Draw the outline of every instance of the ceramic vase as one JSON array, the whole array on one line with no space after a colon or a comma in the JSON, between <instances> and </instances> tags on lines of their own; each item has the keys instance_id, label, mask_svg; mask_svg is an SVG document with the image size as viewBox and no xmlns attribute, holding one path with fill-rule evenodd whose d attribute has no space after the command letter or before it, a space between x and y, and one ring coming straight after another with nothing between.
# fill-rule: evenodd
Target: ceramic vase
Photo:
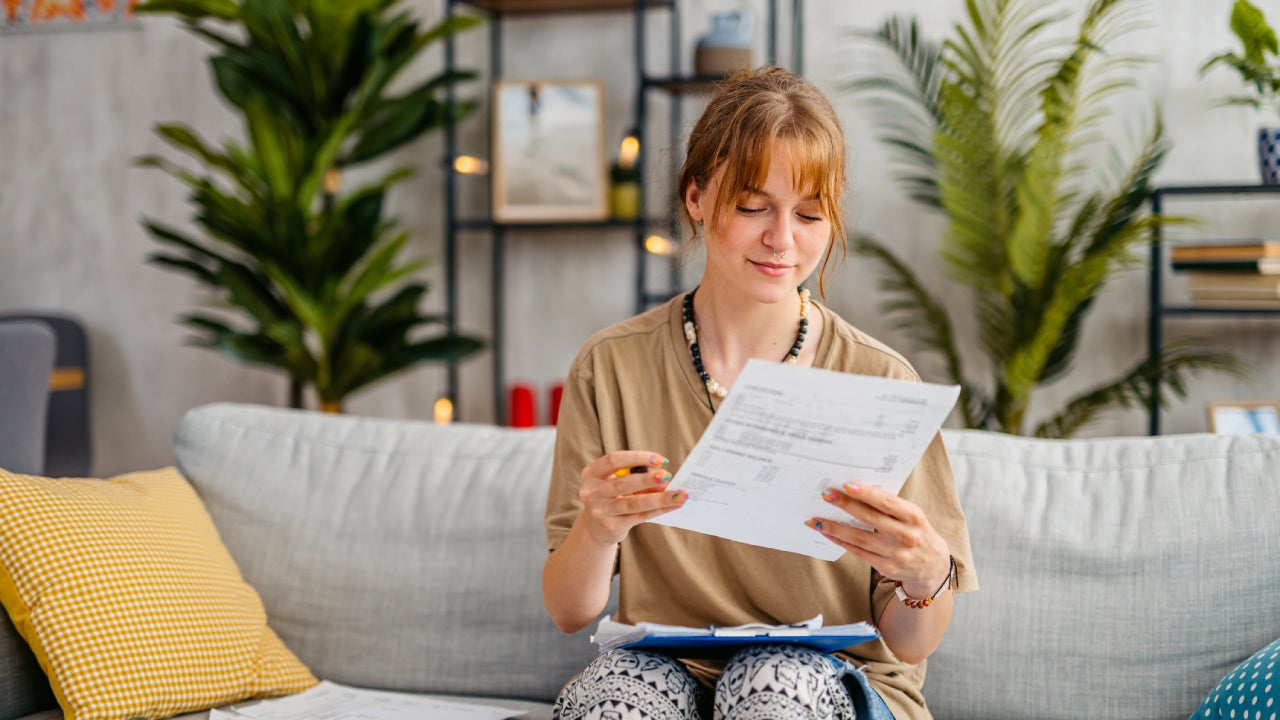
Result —
<instances>
[{"instance_id":1,"label":"ceramic vase","mask_svg":"<svg viewBox=\"0 0 1280 720\"><path fill-rule=\"evenodd\" d=\"M1280 185L1280 127L1259 128L1258 135L1258 159L1262 185Z\"/></svg>"},{"instance_id":2,"label":"ceramic vase","mask_svg":"<svg viewBox=\"0 0 1280 720\"><path fill-rule=\"evenodd\" d=\"M711 13L711 31L699 38L695 51L695 71L698 75L709 76L727 75L737 70L750 67L752 63L751 15L746 9L738 11Z\"/></svg>"}]
</instances>

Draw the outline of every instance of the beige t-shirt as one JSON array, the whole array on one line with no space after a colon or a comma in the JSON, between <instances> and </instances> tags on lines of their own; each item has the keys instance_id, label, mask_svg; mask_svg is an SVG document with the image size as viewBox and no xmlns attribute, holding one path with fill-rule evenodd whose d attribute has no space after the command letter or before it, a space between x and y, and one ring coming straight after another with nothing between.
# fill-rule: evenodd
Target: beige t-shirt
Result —
<instances>
[{"instance_id":1,"label":"beige t-shirt","mask_svg":"<svg viewBox=\"0 0 1280 720\"><path fill-rule=\"evenodd\" d=\"M850 554L832 562L649 523L634 528L619 547L620 605L617 619L689 626L734 625L752 622L793 623L822 614L826 625L876 620L894 595L894 585ZM670 459L669 471L677 472L712 417L704 387L692 365L682 328L681 297L598 333L585 344L570 368L560 409L553 472L546 513L548 548L554 550L568 533L581 508L578 492L582 467L614 450L652 451ZM934 439L899 494L920 506L955 556L959 592L978 589L967 530L941 436ZM814 366L831 370L919 381L917 374L900 355L841 320L834 312L814 302L824 321ZM858 663L898 720L930 718L921 691L926 667L899 662L880 639L837 654ZM712 685L723 664L705 660L683 661L702 682Z\"/></svg>"}]
</instances>

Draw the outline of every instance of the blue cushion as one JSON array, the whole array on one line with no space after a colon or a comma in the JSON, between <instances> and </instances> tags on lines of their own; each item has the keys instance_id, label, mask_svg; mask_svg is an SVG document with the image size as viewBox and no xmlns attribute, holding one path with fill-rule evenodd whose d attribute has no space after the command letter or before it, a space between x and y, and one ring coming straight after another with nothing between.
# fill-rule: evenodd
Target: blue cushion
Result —
<instances>
[{"instance_id":1,"label":"blue cushion","mask_svg":"<svg viewBox=\"0 0 1280 720\"><path fill-rule=\"evenodd\" d=\"M1277 639L1240 664L1211 690L1191 719L1214 718L1245 720L1280 720L1280 643Z\"/></svg>"}]
</instances>

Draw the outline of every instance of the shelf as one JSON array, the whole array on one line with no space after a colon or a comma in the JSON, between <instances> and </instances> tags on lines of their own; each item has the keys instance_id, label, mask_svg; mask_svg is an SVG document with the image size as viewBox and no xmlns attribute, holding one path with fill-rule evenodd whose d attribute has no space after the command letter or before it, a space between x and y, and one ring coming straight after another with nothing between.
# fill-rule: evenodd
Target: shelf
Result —
<instances>
[{"instance_id":1,"label":"shelf","mask_svg":"<svg viewBox=\"0 0 1280 720\"><path fill-rule=\"evenodd\" d=\"M1149 245L1147 343L1149 360L1157 359L1163 348L1163 323L1170 317L1190 319L1204 318L1271 319L1280 318L1280 305L1268 303L1252 303L1247 300L1225 300L1208 305L1196 304L1165 305L1163 286L1165 269L1171 266L1172 252L1165 251L1181 244L1203 244L1204 240L1181 239L1167 243L1162 237L1161 225L1157 223L1153 229L1152 241ZM1205 199L1246 196L1261 197L1280 194L1280 185L1240 184L1190 184L1153 187L1149 200L1153 216L1163 216L1165 199L1180 196L1185 198L1198 197ZM1161 407L1154 403L1149 409L1148 430L1150 435L1160 435ZM1158 390L1161 379L1158 372L1151 380L1150 392L1154 395Z\"/></svg>"},{"instance_id":2,"label":"shelf","mask_svg":"<svg viewBox=\"0 0 1280 720\"><path fill-rule=\"evenodd\" d=\"M481 231L497 229L522 230L571 229L599 229L616 228L633 229L645 225L646 221L642 219L628 220L614 219L592 220L527 221L515 222L502 222L485 219L459 219L454 222L455 228L462 231L470 230Z\"/></svg>"},{"instance_id":3,"label":"shelf","mask_svg":"<svg viewBox=\"0 0 1280 720\"><path fill-rule=\"evenodd\" d=\"M1280 185L1236 184L1223 184L1219 185L1184 185L1164 186L1157 188L1152 192L1156 195L1220 195L1243 194L1259 194L1280 193Z\"/></svg>"},{"instance_id":4,"label":"shelf","mask_svg":"<svg viewBox=\"0 0 1280 720\"><path fill-rule=\"evenodd\" d=\"M616 11L631 10L635 8L635 0L453 0L458 4L466 4L493 14L510 15L518 15L605 11ZM668 7L673 6L674 0L644 0L647 7Z\"/></svg>"},{"instance_id":5,"label":"shelf","mask_svg":"<svg viewBox=\"0 0 1280 720\"><path fill-rule=\"evenodd\" d=\"M659 88L678 95L699 94L708 94L714 92L717 84L728 78L722 75L692 75L690 76L648 77L644 78L644 86L652 88Z\"/></svg>"},{"instance_id":6,"label":"shelf","mask_svg":"<svg viewBox=\"0 0 1280 720\"><path fill-rule=\"evenodd\" d=\"M1191 305L1189 306L1164 306L1160 312L1164 315L1197 316L1219 316L1223 315L1246 316L1280 316L1280 307L1264 307L1222 306L1224 307Z\"/></svg>"}]
</instances>

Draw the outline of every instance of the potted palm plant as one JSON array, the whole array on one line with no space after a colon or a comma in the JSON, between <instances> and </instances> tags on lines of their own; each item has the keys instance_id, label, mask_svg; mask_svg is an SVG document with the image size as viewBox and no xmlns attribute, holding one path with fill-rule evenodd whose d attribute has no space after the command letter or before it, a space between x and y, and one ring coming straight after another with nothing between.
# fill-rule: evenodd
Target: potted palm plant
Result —
<instances>
[{"instance_id":1,"label":"potted palm plant","mask_svg":"<svg viewBox=\"0 0 1280 720\"><path fill-rule=\"evenodd\" d=\"M1102 53L1108 42L1127 28L1123 0L1094 0L1071 41L1056 45L1048 40L1065 17L1043 2L971 0L967 18L944 44L925 39L913 19L893 17L871 36L898 59L901 70L859 78L852 89L872 94L882 139L898 151L903 183L913 199L944 214L948 225L939 250L949 276L971 293L986 363L977 373L963 364L948 303L941 302L886 245L864 234L853 239L854 249L883 268L879 286L891 296L884 307L921 346L941 356L948 379L963 388L958 408L965 427L1058 437L1070 435L1107 408L1147 407L1183 393L1189 374L1202 369L1240 370L1234 358L1181 343L1169 346L1070 401L1035 426L1028 414L1033 391L1069 372L1089 312L1110 277L1135 264L1156 223L1164 221L1142 211L1167 145L1157 116L1131 162L1096 183L1081 156L1103 140L1098 123L1114 106L1105 101L1131 83L1118 72L1135 58Z\"/></svg>"},{"instance_id":2,"label":"potted palm plant","mask_svg":"<svg viewBox=\"0 0 1280 720\"><path fill-rule=\"evenodd\" d=\"M1275 31L1271 28L1262 11L1247 0L1235 0L1230 18L1230 28L1242 45L1240 51L1222 53L1208 60L1201 69L1202 74L1215 66L1224 65L1235 69L1246 84L1252 88L1252 94L1227 98L1226 104L1242 104L1266 111L1273 116L1280 115L1280 48ZM1280 184L1280 127L1272 126L1258 129L1258 158L1262 184Z\"/></svg>"},{"instance_id":3,"label":"potted palm plant","mask_svg":"<svg viewBox=\"0 0 1280 720\"><path fill-rule=\"evenodd\" d=\"M188 313L180 321L193 332L192 342L242 361L282 369L291 379L290 404L301 408L304 388L310 387L324 409L338 411L347 395L422 361L458 359L481 346L478 340L449 332L423 338L422 329L439 321L419 307L428 288L416 276L425 263L400 259L411 236L382 212L389 188L412 174L407 168L394 169L371 182L343 189L344 172L380 157L472 110L474 103L450 103L442 95L448 86L473 77L471 73L442 73L395 91L392 86L428 45L479 22L475 17L457 16L425 29L395 0L151 0L138 6L136 12L176 16L192 34L213 44L209 65L218 92L243 121L244 137L211 145L185 124L161 123L154 128L158 135L200 167L196 172L158 155L139 158L136 164L163 169L185 184L194 213L194 233L146 218L143 226L165 248L149 257L158 266L187 274L210 292L215 308Z\"/></svg>"}]
</instances>

